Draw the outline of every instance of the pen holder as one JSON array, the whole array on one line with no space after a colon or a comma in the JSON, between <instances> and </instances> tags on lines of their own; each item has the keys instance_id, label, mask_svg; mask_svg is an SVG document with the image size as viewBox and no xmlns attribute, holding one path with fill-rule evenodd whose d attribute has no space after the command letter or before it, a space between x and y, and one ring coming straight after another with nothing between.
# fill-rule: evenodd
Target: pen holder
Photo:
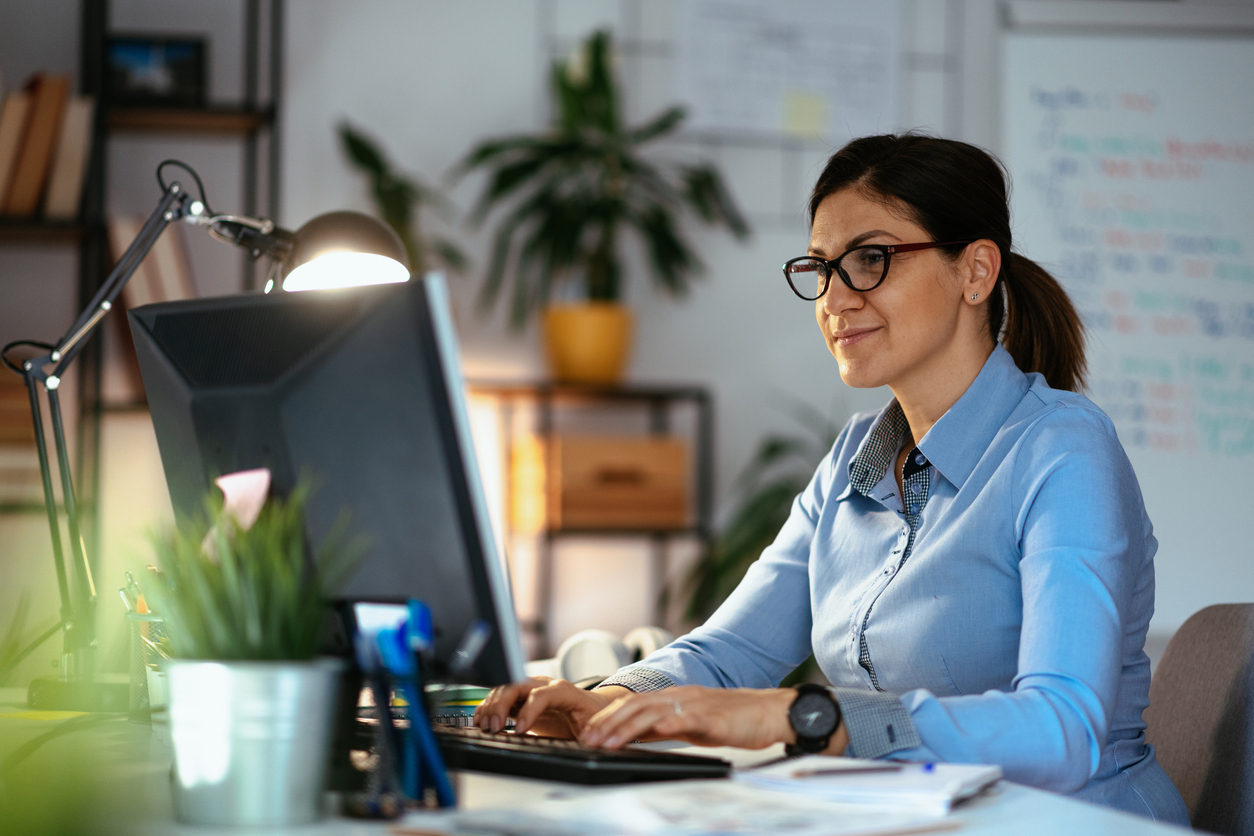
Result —
<instances>
[{"instance_id":1,"label":"pen holder","mask_svg":"<svg viewBox=\"0 0 1254 836\"><path fill-rule=\"evenodd\" d=\"M149 666L160 663L161 655L156 648L163 635L163 622L161 617L153 614L131 612L126 615L130 637L129 670L129 720L136 722L150 723L152 703L149 685Z\"/></svg>"}]
</instances>

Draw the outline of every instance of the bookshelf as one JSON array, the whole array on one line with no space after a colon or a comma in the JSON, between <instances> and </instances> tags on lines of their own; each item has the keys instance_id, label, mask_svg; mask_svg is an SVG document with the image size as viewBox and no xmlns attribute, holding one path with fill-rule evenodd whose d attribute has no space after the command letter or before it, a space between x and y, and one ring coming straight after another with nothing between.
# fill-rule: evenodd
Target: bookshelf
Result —
<instances>
[{"instance_id":1,"label":"bookshelf","mask_svg":"<svg viewBox=\"0 0 1254 836\"><path fill-rule=\"evenodd\" d=\"M672 538L693 537L706 548L711 540L713 509L713 435L714 431L713 400L708 388L696 385L630 385L606 387L545 382L532 384L468 381L470 395L493 403L502 432L503 457L507 473L512 468L513 452L521 437L515 413L525 408L531 412L530 433L548 442L562 435L560 413L589 406L595 410L643 412L646 423L642 437L659 439L671 436L677 429L672 413L685 406L695 413L687 435L690 447L687 516L680 524L619 526L615 525L543 524L537 532L519 532L513 527L512 496L507 497L503 518L507 543L517 536L535 535L534 589L533 616L521 623L535 658L548 657L554 650L551 623L554 583L554 547L564 537L629 537L646 539L650 545L650 591L654 625L665 626L664 596L669 568L669 548ZM511 478L506 478L506 494L512 492Z\"/></svg>"},{"instance_id":2,"label":"bookshelf","mask_svg":"<svg viewBox=\"0 0 1254 836\"><path fill-rule=\"evenodd\" d=\"M78 0L78 93L96 100L90 152L78 218L71 222L52 222L35 219L0 219L0 247L36 247L73 248L77 257L76 293L80 310L100 286L112 267L105 211L109 196L108 149L112 137L128 134L150 134L173 146L168 156L179 157L178 143L197 138L228 139L242 144L242 203L228 208L248 214L274 216L278 209L280 146L276 130L282 78L283 0L235 0L243 25L239 35L242 64L242 93L237 100L220 101L210 86L208 106L200 108L111 106L105 93L106 41L112 30L109 0ZM103 330L98 331L76 362L77 394L76 421L67 420L67 432L73 434L75 488L78 492L83 533L93 568L98 571L100 558L99 518L101 425L109 416L146 408L141 404L107 404L102 396ZM0 503L0 514L44 513L41 503ZM257 280L252 263L244 254L243 289L252 290ZM268 82L262 90L262 60L268 64Z\"/></svg>"},{"instance_id":3,"label":"bookshelf","mask_svg":"<svg viewBox=\"0 0 1254 836\"><path fill-rule=\"evenodd\" d=\"M201 108L154 108L114 107L107 111L106 124L107 130L141 133L172 133L233 135L249 138L259 131L272 125L275 118L274 107L259 109L213 107Z\"/></svg>"},{"instance_id":4,"label":"bookshelf","mask_svg":"<svg viewBox=\"0 0 1254 836\"><path fill-rule=\"evenodd\" d=\"M76 244L81 240L83 233L83 226L75 221L66 223L0 219L0 246L7 243L30 244Z\"/></svg>"}]
</instances>

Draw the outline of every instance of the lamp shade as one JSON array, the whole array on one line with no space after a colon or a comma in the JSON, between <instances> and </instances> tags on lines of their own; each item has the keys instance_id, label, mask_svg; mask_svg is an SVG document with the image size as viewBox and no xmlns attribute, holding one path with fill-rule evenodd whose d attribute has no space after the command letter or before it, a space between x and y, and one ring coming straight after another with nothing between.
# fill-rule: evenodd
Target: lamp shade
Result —
<instances>
[{"instance_id":1,"label":"lamp shade","mask_svg":"<svg viewBox=\"0 0 1254 836\"><path fill-rule=\"evenodd\" d=\"M296 291L406 282L410 275L405 249L400 239L390 227L369 215L350 211L335 211L316 216L296 231L292 254L284 266L282 288L287 291Z\"/></svg>"}]
</instances>

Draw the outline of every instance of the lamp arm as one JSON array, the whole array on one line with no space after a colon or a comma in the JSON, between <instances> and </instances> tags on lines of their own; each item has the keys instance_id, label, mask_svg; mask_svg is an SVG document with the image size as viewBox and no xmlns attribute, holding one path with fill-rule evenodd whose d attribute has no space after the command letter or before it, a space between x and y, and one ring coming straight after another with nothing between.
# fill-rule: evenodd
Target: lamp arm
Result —
<instances>
[{"instance_id":1,"label":"lamp arm","mask_svg":"<svg viewBox=\"0 0 1254 836\"><path fill-rule=\"evenodd\" d=\"M167 188L156 207L87 306L56 345L49 359L58 365L53 373L59 377L73 360L113 304L169 223L182 218L191 195L177 182L173 182Z\"/></svg>"},{"instance_id":2,"label":"lamp arm","mask_svg":"<svg viewBox=\"0 0 1254 836\"><path fill-rule=\"evenodd\" d=\"M171 183L136 237L83 311L54 346L27 340L8 344L1 353L5 365L22 374L27 384L46 509L48 517L61 604L60 628L64 631L68 674L90 675L90 663L78 651L89 651L95 644L94 609L97 596L91 569L82 540L76 498L71 474L59 393L61 379L168 224L184 215L190 196L178 183ZM47 394L76 584L71 588L62 544L48 448L38 390L41 383ZM15 364L7 355L9 350L22 345L44 349L48 353Z\"/></svg>"},{"instance_id":3,"label":"lamp arm","mask_svg":"<svg viewBox=\"0 0 1254 836\"><path fill-rule=\"evenodd\" d=\"M247 248L254 258L264 255L280 263L290 256L296 239L291 232L276 228L270 220L231 215L212 215L204 201L203 186L196 201L177 181L166 185L159 170L172 162L187 170L200 187L199 178L191 168L176 161L165 161L157 169L163 192L158 204L89 303L54 346L35 340L18 340L0 348L0 362L24 378L27 386L61 603L61 617L57 627L38 638L24 653L31 651L59 628L64 636L63 675L71 679L88 678L93 674L95 641L94 612L97 597L91 569L80 533L78 511L66 442L59 393L62 376L92 336L124 288L169 224L178 220L208 226L214 237ZM62 545L56 498L38 387L42 385L46 392L64 504L76 583L71 587ZM20 347L32 348L45 353L19 361L8 356L11 350Z\"/></svg>"}]
</instances>

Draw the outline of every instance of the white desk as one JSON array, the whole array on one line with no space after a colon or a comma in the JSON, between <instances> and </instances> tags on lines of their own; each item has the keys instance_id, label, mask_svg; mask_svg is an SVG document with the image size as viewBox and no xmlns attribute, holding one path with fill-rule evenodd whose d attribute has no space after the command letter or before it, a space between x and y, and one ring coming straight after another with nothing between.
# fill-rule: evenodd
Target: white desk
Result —
<instances>
[{"instance_id":1,"label":"white desk","mask_svg":"<svg viewBox=\"0 0 1254 836\"><path fill-rule=\"evenodd\" d=\"M170 750L146 725L111 720L50 741L24 763L24 771L37 775L40 769L72 759L97 779L82 792L88 799L70 798L91 807L89 834L211 836L215 830L180 826L173 821L169 784ZM951 816L963 825L957 832L973 836L1012 833L1018 836L1117 836L1137 834L1179 834L1187 831L1003 781L989 794L960 806ZM558 788L569 793L572 785L465 772L458 779L461 804L468 808L510 807ZM0 695L0 723L0 760L24 740L51 730L54 724L11 716L21 710L10 688ZM387 833L389 824L332 818L311 826L281 831L304 836L358 836ZM68 803L50 796L38 803ZM232 830L222 832L240 836L248 831ZM727 756L721 749L712 754Z\"/></svg>"}]
</instances>

